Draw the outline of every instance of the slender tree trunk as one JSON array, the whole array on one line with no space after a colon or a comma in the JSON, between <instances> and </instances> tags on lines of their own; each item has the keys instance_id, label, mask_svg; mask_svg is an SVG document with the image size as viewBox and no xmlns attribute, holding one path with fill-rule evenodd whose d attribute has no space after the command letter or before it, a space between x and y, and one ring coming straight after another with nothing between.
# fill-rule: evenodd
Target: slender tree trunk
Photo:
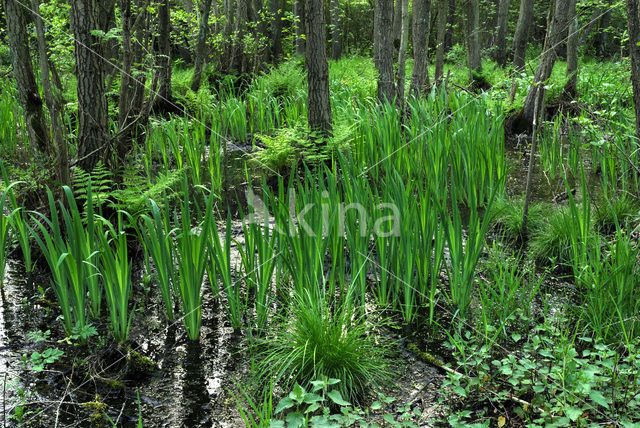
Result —
<instances>
[{"instance_id":1,"label":"slender tree trunk","mask_svg":"<svg viewBox=\"0 0 640 428\"><path fill-rule=\"evenodd\" d=\"M170 13L169 0L160 0L161 2L158 9L159 29L158 48L159 46L158 61L159 70L158 75L159 86L158 95L160 104L166 106L169 111L167 104L172 101L172 89L171 85L172 77L171 47L170 40Z\"/></svg>"},{"instance_id":2,"label":"slender tree trunk","mask_svg":"<svg viewBox=\"0 0 640 428\"><path fill-rule=\"evenodd\" d=\"M203 68L208 55L207 41L209 26L209 19L212 2L214 0L204 0L203 8L199 28L198 40L197 44L194 74L192 79L191 86L192 91L196 92L199 90L201 82Z\"/></svg>"},{"instance_id":3,"label":"slender tree trunk","mask_svg":"<svg viewBox=\"0 0 640 428\"><path fill-rule=\"evenodd\" d=\"M309 129L313 132L317 132L323 137L329 136L332 131L332 118L329 88L329 74L326 50L326 42L324 14L324 0L307 0L306 23L305 27L307 36L306 45L306 65L308 77L308 100L307 104Z\"/></svg>"},{"instance_id":4,"label":"slender tree trunk","mask_svg":"<svg viewBox=\"0 0 640 428\"><path fill-rule=\"evenodd\" d=\"M35 144L40 152L49 154L52 150L49 141L49 133L43 109L43 104L32 68L28 37L26 31L26 19L23 8L16 0L3 0L3 5L10 48L10 53L12 66L20 101L25 118L26 132L31 144Z\"/></svg>"},{"instance_id":5,"label":"slender tree trunk","mask_svg":"<svg viewBox=\"0 0 640 428\"><path fill-rule=\"evenodd\" d=\"M453 46L453 39L455 26L456 14L455 16L456 8L456 0L448 0L448 11L446 21L446 27L444 49L444 53L448 53Z\"/></svg>"},{"instance_id":6,"label":"slender tree trunk","mask_svg":"<svg viewBox=\"0 0 640 428\"><path fill-rule=\"evenodd\" d=\"M393 70L393 25L393 0L376 0L374 19L374 43L377 44L376 53L377 51L376 66L379 74L378 79L378 89L377 91L380 102L392 102L395 92Z\"/></svg>"},{"instance_id":7,"label":"slender tree trunk","mask_svg":"<svg viewBox=\"0 0 640 428\"><path fill-rule=\"evenodd\" d=\"M436 85L440 86L443 77L444 63L444 57L446 40L447 18L449 10L448 9L448 4L447 0L438 0L437 6L438 10L437 21L436 54L436 59L435 74L434 78Z\"/></svg>"},{"instance_id":8,"label":"slender tree trunk","mask_svg":"<svg viewBox=\"0 0 640 428\"><path fill-rule=\"evenodd\" d=\"M409 15L408 10L409 4L409 0L402 0L402 27L399 51L398 54L398 69L397 74L396 97L396 101L401 111L403 111L406 74L406 55L408 42L409 28Z\"/></svg>"},{"instance_id":9,"label":"slender tree trunk","mask_svg":"<svg viewBox=\"0 0 640 428\"><path fill-rule=\"evenodd\" d=\"M497 28L495 38L495 45L496 49L494 58L497 64L504 68L507 59L506 48L506 37L508 22L508 13L510 0L500 0L498 5L497 22Z\"/></svg>"},{"instance_id":10,"label":"slender tree trunk","mask_svg":"<svg viewBox=\"0 0 640 428\"><path fill-rule=\"evenodd\" d=\"M430 16L431 0L414 0L413 7L413 23L412 34L413 44L414 64L411 79L410 92L413 96L418 97L422 96L429 85L428 64L428 42L430 31Z\"/></svg>"},{"instance_id":11,"label":"slender tree trunk","mask_svg":"<svg viewBox=\"0 0 640 428\"><path fill-rule=\"evenodd\" d=\"M338 60L342 55L342 13L340 4L340 0L330 0L331 8L331 30L332 52L332 60Z\"/></svg>"},{"instance_id":12,"label":"slender tree trunk","mask_svg":"<svg viewBox=\"0 0 640 428\"><path fill-rule=\"evenodd\" d=\"M526 51L528 43L529 29L533 20L533 12L534 0L521 0L518 19L514 36L513 46L514 54L514 66L517 71L524 69Z\"/></svg>"},{"instance_id":13,"label":"slender tree trunk","mask_svg":"<svg viewBox=\"0 0 640 428\"><path fill-rule=\"evenodd\" d=\"M245 66L244 40L248 17L248 0L237 0L236 5L235 25L234 32L230 63L231 65L231 69L243 73Z\"/></svg>"},{"instance_id":14,"label":"slender tree trunk","mask_svg":"<svg viewBox=\"0 0 640 428\"><path fill-rule=\"evenodd\" d=\"M51 71L49 65L49 58L46 41L43 21L42 21L39 9L39 0L33 0L32 5L36 27L38 42L39 60L41 71L41 80L46 103L48 108L51 120L51 127L57 156L56 160L57 174L57 178L62 185L70 185L68 152L67 145L64 135L64 126L62 121L63 113L63 102L60 93L54 94L53 88L51 82Z\"/></svg>"},{"instance_id":15,"label":"slender tree trunk","mask_svg":"<svg viewBox=\"0 0 640 428\"><path fill-rule=\"evenodd\" d=\"M403 0L395 0L394 8L393 13L393 44L394 52L398 52L401 40L402 26L402 20Z\"/></svg>"},{"instance_id":16,"label":"slender tree trunk","mask_svg":"<svg viewBox=\"0 0 640 428\"><path fill-rule=\"evenodd\" d=\"M71 19L75 40L75 47L78 105L78 158L77 163L83 170L88 172L92 171L102 156L106 148L109 136L108 131L108 115L107 100L105 94L105 83L104 64L102 47L99 39L92 35L92 31L99 27L99 0L71 0Z\"/></svg>"},{"instance_id":17,"label":"slender tree trunk","mask_svg":"<svg viewBox=\"0 0 640 428\"><path fill-rule=\"evenodd\" d=\"M223 12L224 16L223 33L223 42L222 67L224 71L229 71L232 46L232 34L234 26L234 15L233 10L234 0L223 0Z\"/></svg>"},{"instance_id":18,"label":"slender tree trunk","mask_svg":"<svg viewBox=\"0 0 640 428\"><path fill-rule=\"evenodd\" d=\"M293 0L293 12L295 24L295 44L296 54L299 56L304 56L306 53L304 29L305 23L306 22L305 15L305 6L306 0Z\"/></svg>"},{"instance_id":19,"label":"slender tree trunk","mask_svg":"<svg viewBox=\"0 0 640 428\"><path fill-rule=\"evenodd\" d=\"M595 44L597 54L602 57L606 54L608 45L609 37L609 32L607 31L610 25L612 8L608 0L602 8L604 12L600 20L600 26L599 24L600 31L598 32Z\"/></svg>"},{"instance_id":20,"label":"slender tree trunk","mask_svg":"<svg viewBox=\"0 0 640 428\"><path fill-rule=\"evenodd\" d=\"M275 64L279 63L283 56L282 39L282 31L283 23L282 25L283 5L281 0L270 0L270 11L272 19L271 28L271 59Z\"/></svg>"},{"instance_id":21,"label":"slender tree trunk","mask_svg":"<svg viewBox=\"0 0 640 428\"><path fill-rule=\"evenodd\" d=\"M550 5L552 11L550 14L544 45L537 71L524 104L522 116L526 123L529 127L533 124L535 105L544 105L545 83L550 76L556 59L556 49L561 40L562 31L565 27L565 18L569 0L556 0Z\"/></svg>"},{"instance_id":22,"label":"slender tree trunk","mask_svg":"<svg viewBox=\"0 0 640 428\"><path fill-rule=\"evenodd\" d=\"M480 47L479 20L479 5L478 0L467 0L466 32L468 55L468 65L470 77L471 87L477 86L479 77L480 78L482 69Z\"/></svg>"},{"instance_id":23,"label":"slender tree trunk","mask_svg":"<svg viewBox=\"0 0 640 428\"><path fill-rule=\"evenodd\" d=\"M126 155L130 148L131 138L131 123L129 123L131 104L131 97L135 89L132 74L133 50L131 44L131 27L132 23L131 0L121 0L120 5L122 25L122 66L120 90L119 105L119 115L118 119L119 127L116 150L117 159L119 163L125 160Z\"/></svg>"},{"instance_id":24,"label":"slender tree trunk","mask_svg":"<svg viewBox=\"0 0 640 428\"><path fill-rule=\"evenodd\" d=\"M568 0L569 4L567 15L568 28L567 49L567 67L566 71L567 81L564 88L564 95L567 99L572 100L574 99L577 93L578 67L578 56L577 52L579 35L578 32L578 18L576 12L576 0Z\"/></svg>"},{"instance_id":25,"label":"slender tree trunk","mask_svg":"<svg viewBox=\"0 0 640 428\"><path fill-rule=\"evenodd\" d=\"M635 124L637 143L640 147L640 9L638 4L638 0L626 0L627 19L629 39L629 47L631 67L631 75L633 98L635 114Z\"/></svg>"}]
</instances>

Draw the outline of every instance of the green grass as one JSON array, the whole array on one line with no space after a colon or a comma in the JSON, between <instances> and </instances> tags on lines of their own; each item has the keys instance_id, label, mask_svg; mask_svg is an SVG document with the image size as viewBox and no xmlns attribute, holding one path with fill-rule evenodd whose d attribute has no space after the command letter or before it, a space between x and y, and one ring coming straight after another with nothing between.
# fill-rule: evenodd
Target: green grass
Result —
<instances>
[{"instance_id":1,"label":"green grass","mask_svg":"<svg viewBox=\"0 0 640 428\"><path fill-rule=\"evenodd\" d=\"M493 226L498 233L505 239L512 242L519 240L523 235L544 227L546 218L549 208L546 204L538 202L532 203L529 207L527 225L527 230L523 231L523 221L524 201L521 199L511 199L504 197L498 197L494 203L492 210Z\"/></svg>"},{"instance_id":2,"label":"green grass","mask_svg":"<svg viewBox=\"0 0 640 428\"><path fill-rule=\"evenodd\" d=\"M312 381L324 376L341 380L338 386L342 396L354 402L362 401L370 387L374 387L389 379L390 367L387 358L389 354L389 344L374 335L375 326L368 317L355 315L359 312L348 305L341 305L334 311L323 302L308 294L292 298L289 316L283 317L279 326L275 326L260 347L259 360L257 369L259 378L268 383L269 378L286 391L290 390L296 382L306 386Z\"/></svg>"}]
</instances>

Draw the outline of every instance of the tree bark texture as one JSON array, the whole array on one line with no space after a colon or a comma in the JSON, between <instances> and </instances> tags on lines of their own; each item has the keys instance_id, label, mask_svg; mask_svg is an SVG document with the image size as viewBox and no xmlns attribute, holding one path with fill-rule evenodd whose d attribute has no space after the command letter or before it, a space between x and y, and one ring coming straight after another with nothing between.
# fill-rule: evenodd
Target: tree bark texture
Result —
<instances>
[{"instance_id":1,"label":"tree bark texture","mask_svg":"<svg viewBox=\"0 0 640 428\"><path fill-rule=\"evenodd\" d=\"M576 0L568 0L569 4L567 15L568 28L567 49L567 66L566 71L567 81L564 88L564 95L567 99L572 100L574 99L577 93L578 67L578 41L579 37L578 30L578 19L576 11Z\"/></svg>"},{"instance_id":2,"label":"tree bark texture","mask_svg":"<svg viewBox=\"0 0 640 428\"><path fill-rule=\"evenodd\" d=\"M51 120L51 126L56 154L56 160L57 178L62 185L70 185L68 152L67 145L64 135L63 114L63 102L60 93L54 94L53 88L51 82L51 72L49 64L49 58L45 35L44 24L39 11L39 0L32 0L32 7L34 12L38 44L39 60L41 72L41 80L45 99Z\"/></svg>"},{"instance_id":3,"label":"tree bark texture","mask_svg":"<svg viewBox=\"0 0 640 428\"><path fill-rule=\"evenodd\" d=\"M204 0L199 29L194 70L194 74L192 79L191 86L192 91L196 92L200 89L203 68L208 55L207 41L209 26L209 20L211 8L213 0Z\"/></svg>"},{"instance_id":4,"label":"tree bark texture","mask_svg":"<svg viewBox=\"0 0 640 428\"><path fill-rule=\"evenodd\" d=\"M640 9L638 4L638 0L626 0L627 19L629 39L629 48L631 64L631 76L633 97L635 116L635 124L637 143L640 147Z\"/></svg>"},{"instance_id":5,"label":"tree bark texture","mask_svg":"<svg viewBox=\"0 0 640 428\"><path fill-rule=\"evenodd\" d=\"M406 74L406 55L408 42L409 28L409 13L408 9L409 5L409 0L402 0L402 26L400 44L398 54L398 65L396 91L396 101L402 112L404 104L404 97Z\"/></svg>"},{"instance_id":6,"label":"tree bark texture","mask_svg":"<svg viewBox=\"0 0 640 428\"><path fill-rule=\"evenodd\" d=\"M100 24L99 15L99 0L71 0L71 19L75 40L75 48L78 106L78 166L88 172L92 171L102 156L109 140L107 100L105 95L104 62L103 52L100 40L91 34L92 31L98 29Z\"/></svg>"},{"instance_id":7,"label":"tree bark texture","mask_svg":"<svg viewBox=\"0 0 640 428\"><path fill-rule=\"evenodd\" d=\"M495 45L496 49L494 58L497 64L504 68L507 59L506 46L506 36L508 24L508 13L510 0L499 0L497 18L496 16L497 23L496 21L497 26L495 40Z\"/></svg>"},{"instance_id":8,"label":"tree bark texture","mask_svg":"<svg viewBox=\"0 0 640 428\"><path fill-rule=\"evenodd\" d=\"M51 153L51 148L49 142L49 133L43 109L43 104L35 78L32 67L26 23L25 10L16 0L3 0L3 5L10 48L10 54L12 66L21 105L25 119L26 133L31 143L42 153Z\"/></svg>"},{"instance_id":9,"label":"tree bark texture","mask_svg":"<svg viewBox=\"0 0 640 428\"><path fill-rule=\"evenodd\" d=\"M308 77L308 122L310 130L324 137L330 136L332 129L332 118L329 88L329 74L326 47L326 42L324 14L324 0L306 0L306 22L305 27L307 36L306 45L306 65Z\"/></svg>"},{"instance_id":10,"label":"tree bark texture","mask_svg":"<svg viewBox=\"0 0 640 428\"><path fill-rule=\"evenodd\" d=\"M159 6L158 13L159 36L158 41L158 75L159 87L158 91L159 103L163 105L171 102L172 98L172 91L171 84L172 78L171 55L170 32L170 13L169 0L160 0L161 2Z\"/></svg>"},{"instance_id":11,"label":"tree bark texture","mask_svg":"<svg viewBox=\"0 0 640 428\"><path fill-rule=\"evenodd\" d=\"M430 31L430 16L431 0L414 0L413 7L413 24L412 31L414 63L411 79L410 94L416 97L422 96L430 85L428 71L428 42Z\"/></svg>"},{"instance_id":12,"label":"tree bark texture","mask_svg":"<svg viewBox=\"0 0 640 428\"><path fill-rule=\"evenodd\" d=\"M534 79L524 103L522 118L526 121L527 126L533 125L535 105L544 105L545 84L551 74L556 58L556 49L560 42L563 29L565 29L565 18L569 0L555 0L555 5L552 1L547 31L540 60Z\"/></svg>"},{"instance_id":13,"label":"tree bark texture","mask_svg":"<svg viewBox=\"0 0 640 428\"><path fill-rule=\"evenodd\" d=\"M394 51L393 46L393 0L376 0L374 19L374 42L377 46L376 53L377 51L376 66L379 74L378 79L378 87L377 92L380 102L392 102L395 94L394 78L393 71L393 55Z\"/></svg>"},{"instance_id":14,"label":"tree bark texture","mask_svg":"<svg viewBox=\"0 0 640 428\"><path fill-rule=\"evenodd\" d=\"M441 84L443 76L444 64L444 57L446 40L447 18L449 12L448 7L448 0L438 0L437 7L438 11L437 20L436 54L436 63L434 80L438 86Z\"/></svg>"},{"instance_id":15,"label":"tree bark texture","mask_svg":"<svg viewBox=\"0 0 640 428\"><path fill-rule=\"evenodd\" d=\"M514 58L513 63L516 70L521 70L524 68L527 45L528 45L529 29L533 19L533 12L534 0L521 0L518 19L516 26L513 44Z\"/></svg>"},{"instance_id":16,"label":"tree bark texture","mask_svg":"<svg viewBox=\"0 0 640 428\"><path fill-rule=\"evenodd\" d=\"M475 86L479 75L480 75L482 67L481 61L479 23L479 5L478 0L467 0L466 33L467 38L468 60L468 64L471 86Z\"/></svg>"},{"instance_id":17,"label":"tree bark texture","mask_svg":"<svg viewBox=\"0 0 640 428\"><path fill-rule=\"evenodd\" d=\"M279 63L283 56L282 39L282 29L283 25L282 21L283 11L283 5L281 0L270 0L270 11L272 19L271 26L271 59L275 64Z\"/></svg>"}]
</instances>

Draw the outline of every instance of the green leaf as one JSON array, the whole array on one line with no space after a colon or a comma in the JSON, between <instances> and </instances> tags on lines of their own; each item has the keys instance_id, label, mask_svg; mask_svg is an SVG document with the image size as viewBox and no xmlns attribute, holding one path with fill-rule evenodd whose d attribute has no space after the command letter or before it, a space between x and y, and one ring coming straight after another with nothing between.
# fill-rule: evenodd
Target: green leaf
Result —
<instances>
[{"instance_id":1,"label":"green leaf","mask_svg":"<svg viewBox=\"0 0 640 428\"><path fill-rule=\"evenodd\" d=\"M294 406L294 403L292 399L288 397L284 397L286 398L281 399L276 408L275 413L276 414L280 413L281 412Z\"/></svg>"},{"instance_id":2,"label":"green leaf","mask_svg":"<svg viewBox=\"0 0 640 428\"><path fill-rule=\"evenodd\" d=\"M608 409L609 408L609 404L607 399L598 391L594 390L592 390L589 395L589 398L594 402Z\"/></svg>"},{"instance_id":3,"label":"green leaf","mask_svg":"<svg viewBox=\"0 0 640 428\"><path fill-rule=\"evenodd\" d=\"M579 419L583 412L581 409L574 407L570 407L572 408L565 409L565 415L574 422Z\"/></svg>"},{"instance_id":4,"label":"green leaf","mask_svg":"<svg viewBox=\"0 0 640 428\"><path fill-rule=\"evenodd\" d=\"M301 413L297 412L292 412L287 415L286 420L287 424L287 428L298 428L304 426L305 419L304 417Z\"/></svg>"},{"instance_id":5,"label":"green leaf","mask_svg":"<svg viewBox=\"0 0 640 428\"><path fill-rule=\"evenodd\" d=\"M303 402L306 404L313 404L323 400L324 399L320 396L316 394L312 393L305 393L303 397Z\"/></svg>"},{"instance_id":6,"label":"green leaf","mask_svg":"<svg viewBox=\"0 0 640 428\"><path fill-rule=\"evenodd\" d=\"M328 397L336 404L340 405L341 406L350 406L351 404L343 399L342 395L341 395L340 391L335 390L327 393Z\"/></svg>"}]
</instances>

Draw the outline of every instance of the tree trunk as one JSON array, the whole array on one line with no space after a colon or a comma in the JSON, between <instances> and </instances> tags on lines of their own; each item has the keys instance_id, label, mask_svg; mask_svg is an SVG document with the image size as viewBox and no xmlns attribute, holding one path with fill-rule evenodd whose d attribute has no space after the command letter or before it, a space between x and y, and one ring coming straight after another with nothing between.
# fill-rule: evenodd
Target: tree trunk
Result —
<instances>
[{"instance_id":1,"label":"tree trunk","mask_svg":"<svg viewBox=\"0 0 640 428\"><path fill-rule=\"evenodd\" d=\"M402 18L403 4L404 0L395 0L393 12L393 44L394 52L397 53L400 45L401 40L402 26Z\"/></svg>"},{"instance_id":2,"label":"tree trunk","mask_svg":"<svg viewBox=\"0 0 640 428\"><path fill-rule=\"evenodd\" d=\"M482 69L480 47L479 20L479 5L478 0L467 0L466 33L467 38L468 60L468 66L469 70L471 87L476 87L480 78Z\"/></svg>"},{"instance_id":3,"label":"tree trunk","mask_svg":"<svg viewBox=\"0 0 640 428\"><path fill-rule=\"evenodd\" d=\"M600 20L600 24L599 26L600 30L597 35L595 43L596 53L601 57L605 55L607 51L608 44L609 38L609 34L608 29L610 25L612 8L611 7L610 1L607 1L603 7L604 12Z\"/></svg>"},{"instance_id":4,"label":"tree trunk","mask_svg":"<svg viewBox=\"0 0 640 428\"><path fill-rule=\"evenodd\" d=\"M100 40L92 35L92 31L99 28L99 0L71 0L71 19L75 40L75 49L77 84L78 108L78 158L77 163L84 171L91 172L101 158L105 150L109 139L108 128L108 112L105 91L103 52Z\"/></svg>"},{"instance_id":5,"label":"tree trunk","mask_svg":"<svg viewBox=\"0 0 640 428\"><path fill-rule=\"evenodd\" d=\"M295 30L295 44L296 54L299 56L303 56L306 54L304 29L306 20L305 17L305 6L306 0L293 0L293 10Z\"/></svg>"},{"instance_id":6,"label":"tree trunk","mask_svg":"<svg viewBox=\"0 0 640 428\"><path fill-rule=\"evenodd\" d=\"M406 54L408 42L409 28L408 30L409 22L409 14L408 12L409 0L402 0L402 26L400 44L398 55L398 69L397 74L396 97L396 101L401 111L403 111L406 74Z\"/></svg>"},{"instance_id":7,"label":"tree trunk","mask_svg":"<svg viewBox=\"0 0 640 428\"><path fill-rule=\"evenodd\" d=\"M204 0L203 8L199 28L198 40L197 44L194 74L192 79L191 86L192 91L196 92L199 90L201 82L203 68L208 55L207 43L211 5L213 0Z\"/></svg>"},{"instance_id":8,"label":"tree trunk","mask_svg":"<svg viewBox=\"0 0 640 428\"><path fill-rule=\"evenodd\" d=\"M455 16L456 8L456 0L448 0L448 11L446 21L446 27L444 49L445 53L449 52L453 45L453 37L454 35L456 15Z\"/></svg>"},{"instance_id":9,"label":"tree trunk","mask_svg":"<svg viewBox=\"0 0 640 428\"><path fill-rule=\"evenodd\" d=\"M448 9L448 0L438 0L437 7L438 7L437 24L436 53L436 61L435 74L434 78L436 85L440 86L443 77L444 63L444 56L446 40L447 18L449 10Z\"/></svg>"},{"instance_id":10,"label":"tree trunk","mask_svg":"<svg viewBox=\"0 0 640 428\"><path fill-rule=\"evenodd\" d=\"M496 49L494 58L497 64L504 68L506 61L506 36L508 24L508 18L509 4L510 0L500 0L498 5L497 22L497 27L495 39L495 45Z\"/></svg>"},{"instance_id":11,"label":"tree trunk","mask_svg":"<svg viewBox=\"0 0 640 428\"><path fill-rule=\"evenodd\" d=\"M29 42L27 34L26 20L23 7L15 0L3 0L3 4L10 48L10 53L13 70L20 101L25 118L26 132L30 142L36 146L40 152L49 154L52 150L49 141L49 134L43 109L43 104L33 71L29 49Z\"/></svg>"},{"instance_id":12,"label":"tree trunk","mask_svg":"<svg viewBox=\"0 0 640 428\"><path fill-rule=\"evenodd\" d=\"M271 26L271 59L275 64L279 63L283 56L282 39L282 26L283 28L282 17L283 13L281 1L279 0L270 0L270 11L272 19Z\"/></svg>"},{"instance_id":13,"label":"tree trunk","mask_svg":"<svg viewBox=\"0 0 640 428\"><path fill-rule=\"evenodd\" d=\"M556 59L556 49L561 41L561 37L562 31L565 27L565 18L569 0L555 0L550 6L552 11L550 14L543 50L535 77L525 101L523 109L522 117L528 127L532 126L535 113L535 105L543 105L545 91L544 87L546 82L550 76Z\"/></svg>"},{"instance_id":14,"label":"tree trunk","mask_svg":"<svg viewBox=\"0 0 640 428\"><path fill-rule=\"evenodd\" d=\"M338 60L342 55L342 13L340 4L340 0L331 0L331 29L332 51L332 60Z\"/></svg>"},{"instance_id":15,"label":"tree trunk","mask_svg":"<svg viewBox=\"0 0 640 428\"><path fill-rule=\"evenodd\" d=\"M524 68L527 45L528 45L529 29L533 20L533 12L534 0L521 0L518 19L514 36L513 46L514 54L514 68L519 71Z\"/></svg>"},{"instance_id":16,"label":"tree trunk","mask_svg":"<svg viewBox=\"0 0 640 428\"><path fill-rule=\"evenodd\" d=\"M235 25L233 39L230 64L232 69L241 73L245 71L245 66L244 39L246 31L246 27L248 18L248 0L237 0L236 5Z\"/></svg>"},{"instance_id":17,"label":"tree trunk","mask_svg":"<svg viewBox=\"0 0 640 428\"><path fill-rule=\"evenodd\" d=\"M39 59L41 71L41 80L46 103L48 108L51 120L51 125L57 157L56 161L57 175L58 181L63 185L70 185L69 170L69 164L67 144L64 136L63 113L63 102L60 93L54 94L53 88L51 82L51 75L44 28L44 24L39 11L39 0L33 0L32 5L36 27L38 43Z\"/></svg>"},{"instance_id":18,"label":"tree trunk","mask_svg":"<svg viewBox=\"0 0 640 428\"><path fill-rule=\"evenodd\" d=\"M326 50L326 43L324 13L324 0L307 0L306 21L305 27L307 36L306 45L306 65L308 77L308 100L307 104L309 129L323 137L330 136L332 129L332 118L329 88L329 74Z\"/></svg>"},{"instance_id":19,"label":"tree trunk","mask_svg":"<svg viewBox=\"0 0 640 428\"><path fill-rule=\"evenodd\" d=\"M629 41L629 47L631 67L631 75L633 98L635 114L636 144L640 145L640 12L638 0L626 0L627 18Z\"/></svg>"},{"instance_id":20,"label":"tree trunk","mask_svg":"<svg viewBox=\"0 0 640 428\"><path fill-rule=\"evenodd\" d=\"M131 124L129 122L131 104L130 100L133 92L135 90L132 75L133 50L131 44L131 27L132 23L131 4L131 0L120 0L120 6L122 18L122 66L119 105L119 115L118 119L119 127L116 150L116 154L118 162L123 162L130 148L131 138Z\"/></svg>"},{"instance_id":21,"label":"tree trunk","mask_svg":"<svg viewBox=\"0 0 640 428\"><path fill-rule=\"evenodd\" d=\"M431 0L415 0L413 4L413 23L412 34L413 44L414 64L411 79L410 93L416 97L422 96L429 85L428 66L428 42L430 31L430 16Z\"/></svg>"},{"instance_id":22,"label":"tree trunk","mask_svg":"<svg viewBox=\"0 0 640 428\"><path fill-rule=\"evenodd\" d=\"M567 14L568 29L567 48L567 67L566 71L567 81L564 88L564 97L569 100L573 100L577 93L578 64L577 45L579 36L578 33L578 18L576 12L576 0L568 0L569 2Z\"/></svg>"},{"instance_id":23,"label":"tree trunk","mask_svg":"<svg viewBox=\"0 0 640 428\"><path fill-rule=\"evenodd\" d=\"M170 13L169 0L161 0L158 11L158 20L159 30L158 47L159 49L157 62L159 67L158 74L159 87L158 92L158 98L157 102L166 110L170 111L169 105L172 100L172 89L171 85L172 77L171 49L170 36Z\"/></svg>"},{"instance_id":24,"label":"tree trunk","mask_svg":"<svg viewBox=\"0 0 640 428\"><path fill-rule=\"evenodd\" d=\"M379 74L378 79L378 97L381 103L388 102L392 102L395 92L393 70L393 27L393 0L376 0L374 19L374 42L377 46L376 51L377 52L376 65Z\"/></svg>"}]
</instances>

